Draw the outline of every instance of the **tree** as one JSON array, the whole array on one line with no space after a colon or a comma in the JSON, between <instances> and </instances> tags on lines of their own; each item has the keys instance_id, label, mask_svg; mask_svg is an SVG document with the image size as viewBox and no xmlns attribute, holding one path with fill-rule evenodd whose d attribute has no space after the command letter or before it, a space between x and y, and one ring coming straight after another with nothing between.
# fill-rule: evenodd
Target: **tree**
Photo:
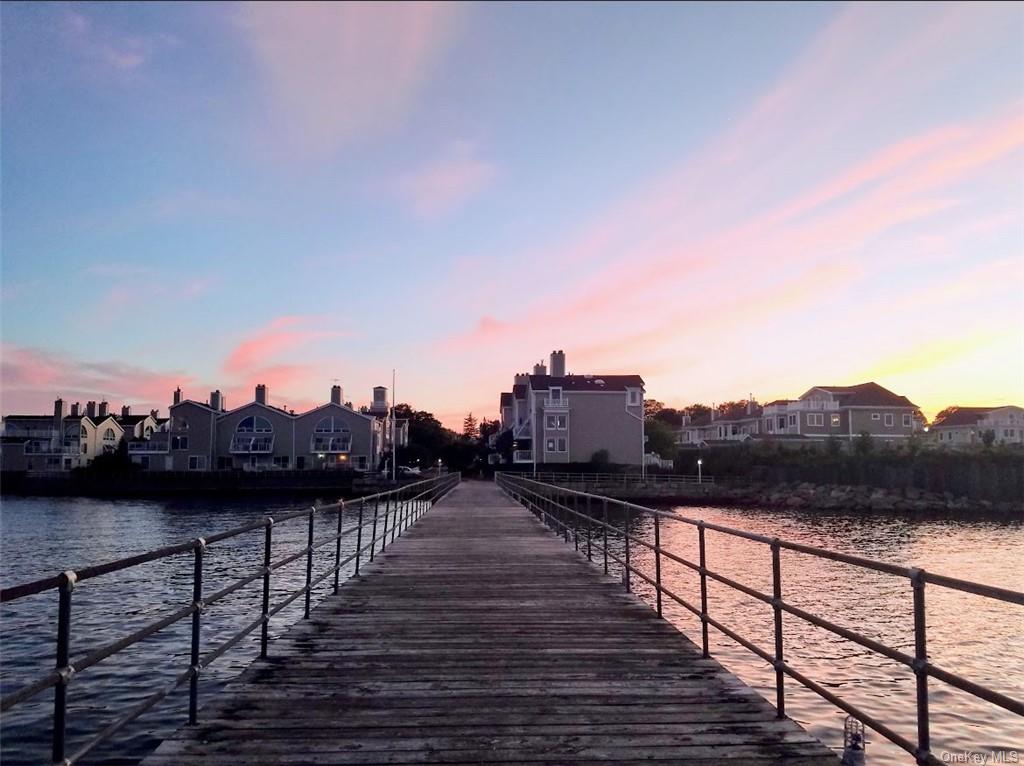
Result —
<instances>
[{"instance_id":1,"label":"tree","mask_svg":"<svg viewBox=\"0 0 1024 766\"><path fill-rule=\"evenodd\" d=\"M664 404L658 400L650 399L644 399L644 413L645 419L649 420L657 416L664 408Z\"/></svg>"},{"instance_id":2,"label":"tree","mask_svg":"<svg viewBox=\"0 0 1024 766\"><path fill-rule=\"evenodd\" d=\"M956 412L959 408L959 406L953 405L945 408L937 413L932 423L934 425L939 424L946 418Z\"/></svg>"},{"instance_id":3,"label":"tree","mask_svg":"<svg viewBox=\"0 0 1024 766\"><path fill-rule=\"evenodd\" d=\"M682 427L682 419L684 412L675 408L665 407L655 414L653 419L664 423L670 427L675 429Z\"/></svg>"},{"instance_id":4,"label":"tree","mask_svg":"<svg viewBox=\"0 0 1024 766\"><path fill-rule=\"evenodd\" d=\"M696 403L684 408L683 412L692 418L696 418L710 413L712 409L708 406L703 404Z\"/></svg>"},{"instance_id":5,"label":"tree","mask_svg":"<svg viewBox=\"0 0 1024 766\"><path fill-rule=\"evenodd\" d=\"M490 435L497 433L500 429L500 421L496 420L489 420L485 418L479 422L479 430L480 438L484 443Z\"/></svg>"},{"instance_id":6,"label":"tree","mask_svg":"<svg viewBox=\"0 0 1024 766\"><path fill-rule=\"evenodd\" d=\"M857 455L861 457L865 457L872 453L874 449L874 442L870 433L866 431L862 431L859 435L854 444L854 448Z\"/></svg>"},{"instance_id":7,"label":"tree","mask_svg":"<svg viewBox=\"0 0 1024 766\"><path fill-rule=\"evenodd\" d=\"M590 463L599 468L606 468L610 463L610 455L607 449L600 449L593 453L590 459Z\"/></svg>"},{"instance_id":8,"label":"tree","mask_svg":"<svg viewBox=\"0 0 1024 766\"><path fill-rule=\"evenodd\" d=\"M996 439L996 432L992 429L988 429L983 431L981 435L982 442L985 448L990 448L994 443Z\"/></svg>"},{"instance_id":9,"label":"tree","mask_svg":"<svg viewBox=\"0 0 1024 766\"><path fill-rule=\"evenodd\" d=\"M472 413L469 413L463 421L463 436L472 439L476 439L480 437L480 432L477 421L474 417Z\"/></svg>"},{"instance_id":10,"label":"tree","mask_svg":"<svg viewBox=\"0 0 1024 766\"><path fill-rule=\"evenodd\" d=\"M677 450L675 442L675 432L669 425L658 419L647 421L645 428L645 434L647 438L646 451L655 453L664 459L673 459Z\"/></svg>"}]
</instances>

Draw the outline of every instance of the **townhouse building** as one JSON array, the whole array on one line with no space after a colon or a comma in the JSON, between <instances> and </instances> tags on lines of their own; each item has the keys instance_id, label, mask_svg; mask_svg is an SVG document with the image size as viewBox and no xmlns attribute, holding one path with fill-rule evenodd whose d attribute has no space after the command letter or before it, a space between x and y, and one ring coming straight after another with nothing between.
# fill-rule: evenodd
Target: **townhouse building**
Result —
<instances>
[{"instance_id":1,"label":"townhouse building","mask_svg":"<svg viewBox=\"0 0 1024 766\"><path fill-rule=\"evenodd\" d=\"M9 415L4 417L0 439L0 463L6 471L43 471L68 470L89 465L99 455L116 451L124 437L125 428L110 411L108 402L88 401L83 409L79 403L72 404L69 412L63 399L56 399L52 415Z\"/></svg>"},{"instance_id":2,"label":"townhouse building","mask_svg":"<svg viewBox=\"0 0 1024 766\"><path fill-rule=\"evenodd\" d=\"M1024 408L1013 405L987 407L957 407L940 419L933 423L929 430L929 440L940 446L954 448L963 448L983 444L987 432L992 431L993 444L1012 445L1024 445Z\"/></svg>"},{"instance_id":3,"label":"townhouse building","mask_svg":"<svg viewBox=\"0 0 1024 766\"><path fill-rule=\"evenodd\" d=\"M343 403L341 386L332 386L328 403L299 414L270 404L267 386L256 385L253 401L228 411L221 391L213 391L206 402L183 398L180 388L175 391L166 430L154 432L149 439L138 439L129 444L131 459L145 469L185 471L236 470L258 471L280 469L300 470L345 469L368 471L376 468L384 445L383 421Z\"/></svg>"},{"instance_id":4,"label":"townhouse building","mask_svg":"<svg viewBox=\"0 0 1024 766\"><path fill-rule=\"evenodd\" d=\"M757 439L770 439L778 441L820 441L835 438L850 442L864 432L884 442L900 441L911 436L921 427L916 419L917 406L906 398L872 382L849 386L815 386L794 400L780 399L761 406L750 399L745 407L723 413L715 411L694 419L685 417L676 442L683 447L698 447L733 443Z\"/></svg>"},{"instance_id":5,"label":"townhouse building","mask_svg":"<svg viewBox=\"0 0 1024 766\"><path fill-rule=\"evenodd\" d=\"M514 376L512 390L501 394L499 401L501 433L511 431L513 443L512 463L548 466L571 463L589 462L597 451L606 450L610 463L641 466L644 452L644 380L638 375L566 374L564 351L558 350L550 354L550 372L543 362L536 364L532 374L521 373Z\"/></svg>"}]
</instances>

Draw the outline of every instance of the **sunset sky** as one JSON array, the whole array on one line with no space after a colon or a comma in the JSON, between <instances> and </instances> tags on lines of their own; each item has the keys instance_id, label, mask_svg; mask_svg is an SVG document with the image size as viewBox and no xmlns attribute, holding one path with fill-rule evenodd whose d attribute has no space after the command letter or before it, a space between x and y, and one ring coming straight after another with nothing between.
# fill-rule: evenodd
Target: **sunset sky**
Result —
<instances>
[{"instance_id":1,"label":"sunset sky","mask_svg":"<svg viewBox=\"0 0 1024 766\"><path fill-rule=\"evenodd\" d=\"M47 412L56 396L166 409L175 386L201 401L219 387L232 407L251 400L254 383L267 383L272 403L301 408L325 402L335 377L358 406L398 368L398 396L456 426L467 411L492 418L512 376L559 347L575 373L639 373L649 396L675 406L732 399L795 397L813 385L878 381L933 413L947 405L1024 404L1024 10L1021 4L430 4L4 4L2 10L2 412Z\"/></svg>"}]
</instances>

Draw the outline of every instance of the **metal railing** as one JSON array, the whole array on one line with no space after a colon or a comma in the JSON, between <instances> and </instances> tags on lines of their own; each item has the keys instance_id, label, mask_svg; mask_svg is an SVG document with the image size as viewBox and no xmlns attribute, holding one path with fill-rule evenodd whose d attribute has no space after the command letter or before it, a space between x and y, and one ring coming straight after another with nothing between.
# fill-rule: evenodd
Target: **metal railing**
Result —
<instances>
[{"instance_id":1,"label":"metal railing","mask_svg":"<svg viewBox=\"0 0 1024 766\"><path fill-rule=\"evenodd\" d=\"M652 472L645 475L633 473L565 473L542 471L529 478L546 483L600 485L604 486L615 485L627 486L631 484L660 485L689 484L716 484L715 476L700 475L666 474ZM510 473L513 477L518 474Z\"/></svg>"},{"instance_id":2,"label":"metal railing","mask_svg":"<svg viewBox=\"0 0 1024 766\"><path fill-rule=\"evenodd\" d=\"M709 523L611 498L544 483L511 473L496 474L497 485L512 499L521 503L570 542L570 533L579 551L581 527L585 524L587 558L592 561L595 544L594 528L598 529L605 574L609 572L609 559L620 565L626 591L630 591L633 574L655 589L655 609L661 617L663 597L668 597L701 619L703 657L709 657L709 625L772 665L776 678L776 707L780 718L785 716L785 676L790 677L914 756L918 764L943 764L931 751L928 679L934 678L1015 714L1024 717L1024 702L938 667L928 660L925 597L927 584L1024 606L1024 593L845 554ZM780 552L784 549L908 579L912 589L915 648L911 655L789 604L782 597L781 564ZM788 664L783 653L783 612L796 617L912 669L916 678L917 741L910 741L873 716L841 698ZM768 595L708 568L705 532L709 530L763 544L770 548L772 565L772 593ZM772 651L761 648L708 614L707 580L712 579L772 607L774 622L774 646ZM695 526L698 532L698 563L661 547L661 520L669 520ZM700 606L695 605L662 585L662 557L700 574ZM654 544L628 533L631 518L647 515L653 518ZM631 562L630 545L643 547L654 554L654 576L637 569ZM609 530L624 540L624 555L620 557L608 549ZM623 515L622 530L609 523L609 507L617 508Z\"/></svg>"},{"instance_id":3,"label":"metal railing","mask_svg":"<svg viewBox=\"0 0 1024 766\"><path fill-rule=\"evenodd\" d=\"M269 620L304 594L304 619L309 617L313 588L333 575L333 592L337 594L341 569L354 561L354 571L357 576L365 553L372 562L376 552L385 550L390 532L392 541L459 483L460 474L451 474L409 484L389 491L258 520L219 533L136 555L0 590L0 604L49 591L58 591L55 670L13 691L0 700L0 712L6 711L51 687L55 689L52 738L52 762L71 766L184 684L189 681L189 725L197 724L200 673L256 629L261 628L259 658L267 658ZM68 755L66 733L68 687L75 676L133 645L190 616L192 623L189 667L179 674L170 685L153 693ZM191 602L121 639L94 650L72 661L72 595L77 586L92 578L121 571L147 563L189 553L193 554L193 592ZM262 566L205 598L203 576L204 554L209 546L257 530L264 530ZM256 580L262 580L262 607L259 615L219 645L201 654L201 617L209 607ZM304 548L273 561L273 528L294 519L308 520L307 542ZM270 604L272 572L304 558L306 566L305 584L275 606ZM334 564L325 572L313 578L313 552L334 542ZM337 531L323 540L314 540L314 517L337 513ZM355 551L343 559L341 553L341 538L355 534ZM369 541L364 543L363 530L369 527ZM345 528L346 511L353 524Z\"/></svg>"}]
</instances>

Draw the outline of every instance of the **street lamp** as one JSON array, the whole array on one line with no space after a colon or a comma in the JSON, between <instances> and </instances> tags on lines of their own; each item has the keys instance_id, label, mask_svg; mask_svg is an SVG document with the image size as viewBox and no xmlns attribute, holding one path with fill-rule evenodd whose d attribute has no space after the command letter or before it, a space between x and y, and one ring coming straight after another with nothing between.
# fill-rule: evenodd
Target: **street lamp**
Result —
<instances>
[{"instance_id":1,"label":"street lamp","mask_svg":"<svg viewBox=\"0 0 1024 766\"><path fill-rule=\"evenodd\" d=\"M698 458L697 462L698 474L698 484L702 484L702 459Z\"/></svg>"}]
</instances>

